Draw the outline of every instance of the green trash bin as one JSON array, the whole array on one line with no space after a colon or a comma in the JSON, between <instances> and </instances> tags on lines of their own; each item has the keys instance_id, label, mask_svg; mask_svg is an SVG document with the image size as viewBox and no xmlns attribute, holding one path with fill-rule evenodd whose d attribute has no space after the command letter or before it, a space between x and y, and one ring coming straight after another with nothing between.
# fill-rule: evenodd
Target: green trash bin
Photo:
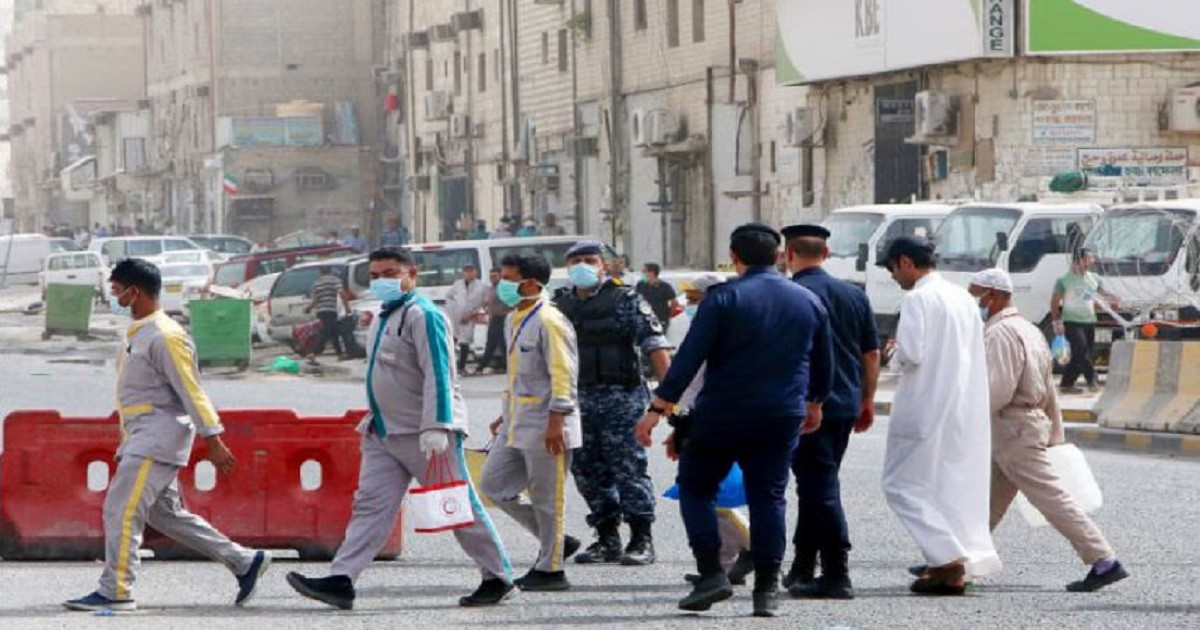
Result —
<instances>
[{"instance_id":1,"label":"green trash bin","mask_svg":"<svg viewBox=\"0 0 1200 630\"><path fill-rule=\"evenodd\" d=\"M248 368L251 360L251 300L215 299L211 300L193 300L187 303L192 336L196 349L198 363L202 368L217 365L232 365L244 370Z\"/></svg>"},{"instance_id":2,"label":"green trash bin","mask_svg":"<svg viewBox=\"0 0 1200 630\"><path fill-rule=\"evenodd\" d=\"M52 284L47 287L45 310L45 328L42 339L48 339L57 334L74 335L81 338L88 336L93 303L96 295L96 287L83 285Z\"/></svg>"}]
</instances>

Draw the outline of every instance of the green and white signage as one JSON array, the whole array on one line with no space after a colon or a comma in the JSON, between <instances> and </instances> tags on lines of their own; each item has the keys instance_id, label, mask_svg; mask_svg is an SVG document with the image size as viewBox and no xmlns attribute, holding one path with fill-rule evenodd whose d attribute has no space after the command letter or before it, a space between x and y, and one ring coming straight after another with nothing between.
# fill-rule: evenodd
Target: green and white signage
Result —
<instances>
[{"instance_id":1,"label":"green and white signage","mask_svg":"<svg viewBox=\"0 0 1200 630\"><path fill-rule=\"evenodd\" d=\"M1027 54L1036 55L1200 50L1200 0L1025 0Z\"/></svg>"},{"instance_id":2,"label":"green and white signage","mask_svg":"<svg viewBox=\"0 0 1200 630\"><path fill-rule=\"evenodd\" d=\"M932 64L947 63L985 57L1012 57L1015 29L1014 0L776 0L777 27L776 48L777 81L782 84L797 84L900 70Z\"/></svg>"}]
</instances>

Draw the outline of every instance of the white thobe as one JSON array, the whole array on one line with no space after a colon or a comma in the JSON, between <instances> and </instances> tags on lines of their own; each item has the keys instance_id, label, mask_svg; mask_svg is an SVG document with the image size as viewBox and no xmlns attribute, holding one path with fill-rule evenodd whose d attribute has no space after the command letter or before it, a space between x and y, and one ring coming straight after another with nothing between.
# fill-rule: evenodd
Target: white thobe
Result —
<instances>
[{"instance_id":1,"label":"white thobe","mask_svg":"<svg viewBox=\"0 0 1200 630\"><path fill-rule=\"evenodd\" d=\"M882 487L890 507L916 541L930 566L941 566L965 560L969 577L981 577L999 571L1002 567L989 531L991 440L989 389L984 340L984 326L977 303L967 292L933 272L921 280L902 300L894 361L900 372L889 425Z\"/></svg>"},{"instance_id":2,"label":"white thobe","mask_svg":"<svg viewBox=\"0 0 1200 630\"><path fill-rule=\"evenodd\" d=\"M463 280L458 280L453 285L446 299L447 310L453 323L454 329L454 336L459 344L473 344L476 324L473 317L464 323L463 318L477 314L483 309L488 293L488 285L479 280L474 280L469 285Z\"/></svg>"}]
</instances>

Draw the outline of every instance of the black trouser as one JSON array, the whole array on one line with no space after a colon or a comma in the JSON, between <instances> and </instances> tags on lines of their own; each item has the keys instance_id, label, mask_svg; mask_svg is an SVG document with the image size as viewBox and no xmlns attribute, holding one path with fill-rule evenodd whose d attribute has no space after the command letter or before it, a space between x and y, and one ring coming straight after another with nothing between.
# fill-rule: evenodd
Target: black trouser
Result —
<instances>
[{"instance_id":1,"label":"black trouser","mask_svg":"<svg viewBox=\"0 0 1200 630\"><path fill-rule=\"evenodd\" d=\"M492 366L493 362L499 359L502 365L505 351L504 328L506 319L506 315L492 315L489 319L486 347L483 354L478 363L478 369L483 370Z\"/></svg>"},{"instance_id":2,"label":"black trouser","mask_svg":"<svg viewBox=\"0 0 1200 630\"><path fill-rule=\"evenodd\" d=\"M793 540L796 548L797 561L802 565L812 567L820 553L823 574L830 577L844 577L847 571L846 557L851 548L847 523L840 496L839 471L853 428L856 418L826 417L817 433L801 436L792 461L792 470L797 480L798 510L798 521Z\"/></svg>"},{"instance_id":3,"label":"black trouser","mask_svg":"<svg viewBox=\"0 0 1200 630\"><path fill-rule=\"evenodd\" d=\"M344 351L338 323L338 314L334 311L319 311L316 314L322 325L321 330L315 351L315 355L320 355L324 353L325 348L327 341L332 341L335 350L339 357L345 355Z\"/></svg>"},{"instance_id":4,"label":"black trouser","mask_svg":"<svg viewBox=\"0 0 1200 630\"><path fill-rule=\"evenodd\" d=\"M1095 325L1064 322L1065 335L1069 343L1071 352L1071 360L1068 365L1063 368L1061 386L1065 388L1074 386L1080 374L1084 377L1086 384L1093 385L1097 383L1095 371L1092 361L1095 333Z\"/></svg>"}]
</instances>

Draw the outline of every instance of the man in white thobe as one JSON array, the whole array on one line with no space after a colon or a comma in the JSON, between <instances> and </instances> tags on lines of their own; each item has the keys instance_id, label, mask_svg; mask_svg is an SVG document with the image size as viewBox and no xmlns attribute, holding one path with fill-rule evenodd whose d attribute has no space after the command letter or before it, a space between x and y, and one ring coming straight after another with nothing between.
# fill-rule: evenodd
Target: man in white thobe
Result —
<instances>
[{"instance_id":1,"label":"man in white thobe","mask_svg":"<svg viewBox=\"0 0 1200 630\"><path fill-rule=\"evenodd\" d=\"M910 589L916 594L963 595L969 579L998 572L1002 567L989 532L990 444L989 389L982 323L977 305L966 290L945 280L936 271L933 246L924 240L904 237L892 242L883 263L907 294L902 301L892 363L900 372L888 432L882 487L890 507L920 547L927 565Z\"/></svg>"},{"instance_id":2,"label":"man in white thobe","mask_svg":"<svg viewBox=\"0 0 1200 630\"><path fill-rule=\"evenodd\" d=\"M458 349L458 370L463 373L474 342L476 321L484 306L487 298L489 285L479 280L478 269L470 264L463 268L463 277L454 283L446 299L446 307L454 327L454 336Z\"/></svg>"}]
</instances>

